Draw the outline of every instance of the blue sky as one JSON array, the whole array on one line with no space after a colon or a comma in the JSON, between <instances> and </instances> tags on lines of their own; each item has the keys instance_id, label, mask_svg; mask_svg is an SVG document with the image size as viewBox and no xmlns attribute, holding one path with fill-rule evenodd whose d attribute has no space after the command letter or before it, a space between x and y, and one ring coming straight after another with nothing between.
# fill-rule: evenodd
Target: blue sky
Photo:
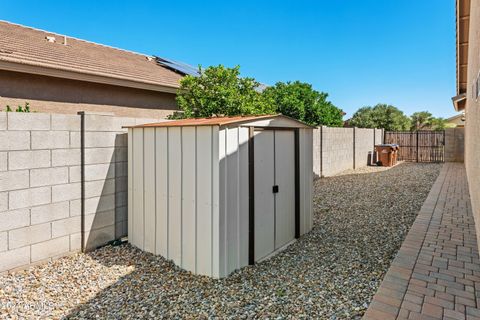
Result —
<instances>
[{"instance_id":1,"label":"blue sky","mask_svg":"<svg viewBox=\"0 0 480 320\"><path fill-rule=\"evenodd\" d=\"M170 58L191 64L204 66L222 64L228 66L240 65L243 76L251 76L266 84L273 84L278 81L298 80L311 83L318 90L328 92L333 103L342 108L349 116L360 107L381 102L395 105L408 114L425 109L437 116L447 117L454 114L450 98L455 94L455 0L328 0L306 1L108 1L39 1L3 0L0 4L0 19L138 52Z\"/></svg>"}]
</instances>

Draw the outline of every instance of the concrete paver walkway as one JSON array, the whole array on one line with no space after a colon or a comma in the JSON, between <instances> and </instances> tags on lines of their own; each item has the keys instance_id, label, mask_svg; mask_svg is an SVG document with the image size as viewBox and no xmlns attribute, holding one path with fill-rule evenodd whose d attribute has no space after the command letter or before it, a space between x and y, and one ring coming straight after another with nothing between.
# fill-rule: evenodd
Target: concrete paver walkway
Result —
<instances>
[{"instance_id":1,"label":"concrete paver walkway","mask_svg":"<svg viewBox=\"0 0 480 320\"><path fill-rule=\"evenodd\" d=\"M464 166L460 163L446 163L431 190L404 242L365 314L364 319L457 319L480 320L480 264L474 223Z\"/></svg>"}]
</instances>

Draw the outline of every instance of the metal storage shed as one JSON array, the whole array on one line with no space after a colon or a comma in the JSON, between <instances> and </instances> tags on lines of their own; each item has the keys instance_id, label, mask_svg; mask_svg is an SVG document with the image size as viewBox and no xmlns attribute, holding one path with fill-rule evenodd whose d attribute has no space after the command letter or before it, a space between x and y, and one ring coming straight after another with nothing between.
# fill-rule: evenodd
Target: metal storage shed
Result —
<instances>
[{"instance_id":1,"label":"metal storage shed","mask_svg":"<svg viewBox=\"0 0 480 320\"><path fill-rule=\"evenodd\" d=\"M279 250L310 230L312 226L312 128L298 121L282 115L269 116L256 116L191 119L157 123L128 127L128 232L129 242L140 249L163 256L183 268L194 273L216 277L224 277L239 268L259 261Z\"/></svg>"}]
</instances>

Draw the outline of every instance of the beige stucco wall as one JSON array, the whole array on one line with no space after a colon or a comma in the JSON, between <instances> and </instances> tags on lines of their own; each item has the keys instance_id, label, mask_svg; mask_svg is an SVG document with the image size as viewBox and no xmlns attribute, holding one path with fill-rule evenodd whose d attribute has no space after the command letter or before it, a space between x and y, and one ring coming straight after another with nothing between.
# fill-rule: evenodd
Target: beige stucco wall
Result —
<instances>
[{"instance_id":1,"label":"beige stucco wall","mask_svg":"<svg viewBox=\"0 0 480 320\"><path fill-rule=\"evenodd\" d=\"M472 207L477 229L477 237L480 236L480 98L474 100L472 90L473 84L479 73L480 69L480 39L479 35L480 31L480 1L471 1L470 22L469 41L468 64L468 76L466 112L465 131L465 164L468 178L470 194L472 201Z\"/></svg>"},{"instance_id":2,"label":"beige stucco wall","mask_svg":"<svg viewBox=\"0 0 480 320\"><path fill-rule=\"evenodd\" d=\"M33 111L41 112L75 114L79 111L111 113L117 116L163 118L177 109L175 94L93 83L28 74L0 70L0 110L4 110L8 104L12 109L19 105L23 106L25 102L29 102Z\"/></svg>"},{"instance_id":3,"label":"beige stucco wall","mask_svg":"<svg viewBox=\"0 0 480 320\"><path fill-rule=\"evenodd\" d=\"M464 142L465 131L463 127L458 127L454 128L447 128L445 131L445 162L464 162L464 152L465 140Z\"/></svg>"}]
</instances>

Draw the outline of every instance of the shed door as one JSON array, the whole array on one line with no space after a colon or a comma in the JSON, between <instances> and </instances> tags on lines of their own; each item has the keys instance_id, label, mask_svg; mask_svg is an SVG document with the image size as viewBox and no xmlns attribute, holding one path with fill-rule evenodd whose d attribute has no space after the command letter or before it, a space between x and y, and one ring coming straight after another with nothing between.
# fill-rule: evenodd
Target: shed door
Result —
<instances>
[{"instance_id":1,"label":"shed door","mask_svg":"<svg viewBox=\"0 0 480 320\"><path fill-rule=\"evenodd\" d=\"M275 199L275 249L280 248L295 238L295 147L294 149L295 140L293 131L275 131L275 183L278 187L278 193L274 193Z\"/></svg>"},{"instance_id":2,"label":"shed door","mask_svg":"<svg viewBox=\"0 0 480 320\"><path fill-rule=\"evenodd\" d=\"M255 132L254 140L254 163L255 205L254 209L255 215L254 224L255 228L254 239L255 246L254 250L255 254L255 261L259 260L274 251L275 245L275 230L274 226L275 214L275 199L272 191L272 187L275 183L274 179L275 175L274 160L274 131L268 130Z\"/></svg>"},{"instance_id":3,"label":"shed door","mask_svg":"<svg viewBox=\"0 0 480 320\"><path fill-rule=\"evenodd\" d=\"M255 132L254 141L254 167L255 199L254 213L255 217L254 249L255 262L263 258L286 244L295 238L295 143L294 132L289 130L264 130Z\"/></svg>"}]
</instances>

